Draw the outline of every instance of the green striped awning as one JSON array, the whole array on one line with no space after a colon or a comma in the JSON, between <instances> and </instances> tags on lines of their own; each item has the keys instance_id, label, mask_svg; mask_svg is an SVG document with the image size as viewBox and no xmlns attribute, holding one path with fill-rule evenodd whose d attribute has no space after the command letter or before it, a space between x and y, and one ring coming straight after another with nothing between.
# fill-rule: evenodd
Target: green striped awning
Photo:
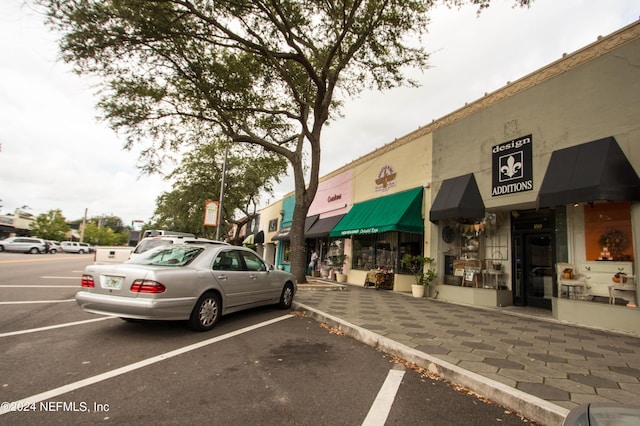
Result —
<instances>
[{"instance_id":1,"label":"green striped awning","mask_svg":"<svg viewBox=\"0 0 640 426\"><path fill-rule=\"evenodd\" d=\"M351 209L333 229L329 235L335 237L381 233L389 231L396 231L424 234L424 221L422 216L423 188L419 187L402 192L354 204Z\"/></svg>"}]
</instances>

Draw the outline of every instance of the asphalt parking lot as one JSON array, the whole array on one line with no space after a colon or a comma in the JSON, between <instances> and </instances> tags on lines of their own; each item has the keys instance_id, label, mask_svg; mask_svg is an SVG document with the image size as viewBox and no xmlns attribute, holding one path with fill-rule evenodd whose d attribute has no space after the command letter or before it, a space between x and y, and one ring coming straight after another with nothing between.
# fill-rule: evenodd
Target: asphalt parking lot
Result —
<instances>
[{"instance_id":1,"label":"asphalt parking lot","mask_svg":"<svg viewBox=\"0 0 640 426\"><path fill-rule=\"evenodd\" d=\"M92 261L90 256L25 256L10 260L13 255L3 254L0 258L0 272L4 278L0 284L0 401L0 424L82 424L99 422L173 424L204 422L214 424L369 424L523 424L516 414L406 367L392 358L298 313L265 307L224 317L212 331L205 333L192 332L181 322L125 322L119 319L86 314L79 309L73 300L83 265Z\"/></svg>"}]
</instances>

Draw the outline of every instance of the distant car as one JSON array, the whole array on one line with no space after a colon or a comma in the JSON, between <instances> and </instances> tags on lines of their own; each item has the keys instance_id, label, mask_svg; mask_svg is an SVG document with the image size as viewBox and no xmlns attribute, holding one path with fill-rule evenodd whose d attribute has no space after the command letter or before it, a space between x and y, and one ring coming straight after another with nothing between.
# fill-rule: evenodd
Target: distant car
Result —
<instances>
[{"instance_id":1,"label":"distant car","mask_svg":"<svg viewBox=\"0 0 640 426\"><path fill-rule=\"evenodd\" d=\"M44 253L45 251L45 240L39 238L25 237L11 237L0 241L0 251L21 252L33 254Z\"/></svg>"},{"instance_id":2,"label":"distant car","mask_svg":"<svg viewBox=\"0 0 640 426\"><path fill-rule=\"evenodd\" d=\"M205 244L228 245L230 244L220 241L201 238L193 236L182 236L171 235L167 236L156 236L143 238L136 246L130 255L129 260L135 259L147 251L153 248L165 245L178 244Z\"/></svg>"},{"instance_id":3,"label":"distant car","mask_svg":"<svg viewBox=\"0 0 640 426\"><path fill-rule=\"evenodd\" d=\"M192 329L199 331L211 330L222 315L263 305L276 304L283 309L289 309L298 288L294 274L269 267L256 253L248 248L221 244L172 244L158 247L148 251L137 258L122 264L86 266L81 282L82 290L76 293L75 299L82 309L91 313L118 316L126 320L136 319L149 320L186 320Z\"/></svg>"},{"instance_id":4,"label":"distant car","mask_svg":"<svg viewBox=\"0 0 640 426\"><path fill-rule=\"evenodd\" d=\"M70 253L76 253L80 254L91 253L90 248L88 244L84 243L74 242L69 241L65 241L61 243L61 248L63 252Z\"/></svg>"},{"instance_id":5,"label":"distant car","mask_svg":"<svg viewBox=\"0 0 640 426\"><path fill-rule=\"evenodd\" d=\"M58 252L61 252L62 250L60 243L61 242L48 240L46 241L48 244L48 253L54 254Z\"/></svg>"}]
</instances>

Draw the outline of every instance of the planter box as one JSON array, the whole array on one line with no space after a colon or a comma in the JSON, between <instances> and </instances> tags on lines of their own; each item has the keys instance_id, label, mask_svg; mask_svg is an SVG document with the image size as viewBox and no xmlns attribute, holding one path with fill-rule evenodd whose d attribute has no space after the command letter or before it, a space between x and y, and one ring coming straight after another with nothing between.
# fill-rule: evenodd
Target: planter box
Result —
<instances>
[{"instance_id":1,"label":"planter box","mask_svg":"<svg viewBox=\"0 0 640 426\"><path fill-rule=\"evenodd\" d=\"M474 288L439 284L433 287L433 297L443 300L454 302L481 306L492 307L511 306L513 303L512 291L508 290L496 289Z\"/></svg>"}]
</instances>

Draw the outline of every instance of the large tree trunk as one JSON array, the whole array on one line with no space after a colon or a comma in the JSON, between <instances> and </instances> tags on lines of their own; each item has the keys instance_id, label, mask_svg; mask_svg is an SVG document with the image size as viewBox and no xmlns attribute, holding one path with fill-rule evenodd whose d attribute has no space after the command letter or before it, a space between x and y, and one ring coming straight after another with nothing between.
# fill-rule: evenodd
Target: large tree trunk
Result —
<instances>
[{"instance_id":1,"label":"large tree trunk","mask_svg":"<svg viewBox=\"0 0 640 426\"><path fill-rule=\"evenodd\" d=\"M302 283L306 282L306 272L307 266L305 240L304 230L306 218L309 209L310 203L307 205L301 204L300 206L296 201L296 206L294 210L292 227L290 233L291 255L291 271L296 277L298 283Z\"/></svg>"}]
</instances>

